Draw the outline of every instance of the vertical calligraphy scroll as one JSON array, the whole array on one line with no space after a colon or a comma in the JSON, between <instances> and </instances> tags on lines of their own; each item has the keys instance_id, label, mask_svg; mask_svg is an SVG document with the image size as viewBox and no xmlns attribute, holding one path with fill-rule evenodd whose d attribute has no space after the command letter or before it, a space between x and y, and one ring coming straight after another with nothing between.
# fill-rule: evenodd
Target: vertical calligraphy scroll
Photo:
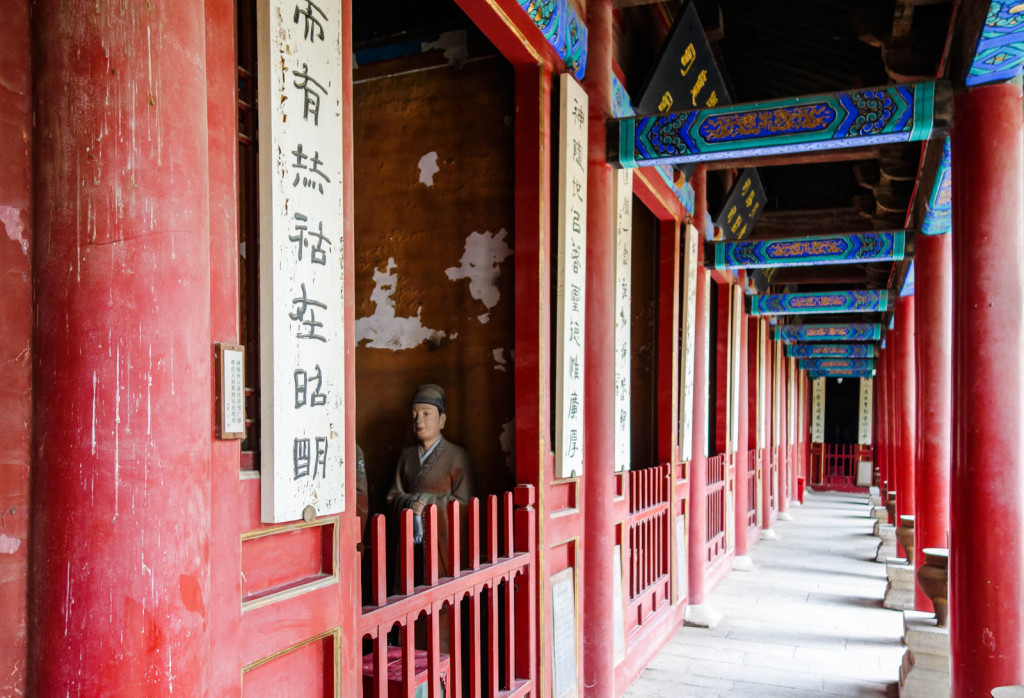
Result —
<instances>
[{"instance_id":1,"label":"vertical calligraphy scroll","mask_svg":"<svg viewBox=\"0 0 1024 698\"><path fill-rule=\"evenodd\" d=\"M756 393L757 404L756 415L756 441L758 449L763 449L768 445L766 440L767 436L766 422L767 398L766 369L767 343L768 328L763 320L757 320L757 335L756 378L757 382Z\"/></svg>"},{"instance_id":2,"label":"vertical calligraphy scroll","mask_svg":"<svg viewBox=\"0 0 1024 698\"><path fill-rule=\"evenodd\" d=\"M739 390L740 375L741 323L743 319L743 293L739 284L731 286L730 344L728 393L729 397L728 438L729 445L727 450L735 451L738 447L738 427L741 396Z\"/></svg>"},{"instance_id":3,"label":"vertical calligraphy scroll","mask_svg":"<svg viewBox=\"0 0 1024 698\"><path fill-rule=\"evenodd\" d=\"M631 298L632 200L632 170L617 170L614 174L614 199L616 203L616 265L615 288L615 354L614 358L615 374L615 471L629 470L631 451L630 395L631 391Z\"/></svg>"},{"instance_id":4,"label":"vertical calligraphy scroll","mask_svg":"<svg viewBox=\"0 0 1024 698\"><path fill-rule=\"evenodd\" d=\"M261 521L281 522L341 512L344 508L344 322L342 213L342 20L340 0L261 0L258 7L258 28L261 237L260 248Z\"/></svg>"},{"instance_id":5,"label":"vertical calligraphy scroll","mask_svg":"<svg viewBox=\"0 0 1024 698\"><path fill-rule=\"evenodd\" d=\"M860 378L859 424L858 443L864 445L871 445L872 441L873 397L873 379L869 378Z\"/></svg>"},{"instance_id":6,"label":"vertical calligraphy scroll","mask_svg":"<svg viewBox=\"0 0 1024 698\"><path fill-rule=\"evenodd\" d=\"M583 474L583 435L585 303L587 200L588 99L580 84L567 73L560 76L560 111L558 191L558 256L556 361L556 478L577 477Z\"/></svg>"},{"instance_id":7,"label":"vertical calligraphy scroll","mask_svg":"<svg viewBox=\"0 0 1024 698\"><path fill-rule=\"evenodd\" d=\"M680 428L680 460L689 461L692 456L692 445L694 374L696 291L698 243L699 233L693 225L687 225L684 234L683 248L682 331L682 345L680 353L680 368L681 382L679 414Z\"/></svg>"},{"instance_id":8,"label":"vertical calligraphy scroll","mask_svg":"<svg viewBox=\"0 0 1024 698\"><path fill-rule=\"evenodd\" d=\"M824 443L825 417L825 390L826 378L818 378L813 380L812 393L811 436L812 443Z\"/></svg>"}]
</instances>

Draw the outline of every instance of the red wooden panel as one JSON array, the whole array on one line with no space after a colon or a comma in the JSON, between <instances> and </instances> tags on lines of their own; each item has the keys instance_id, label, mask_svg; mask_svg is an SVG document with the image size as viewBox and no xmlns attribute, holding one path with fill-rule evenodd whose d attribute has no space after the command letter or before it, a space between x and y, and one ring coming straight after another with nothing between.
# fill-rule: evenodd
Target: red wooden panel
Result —
<instances>
[{"instance_id":1,"label":"red wooden panel","mask_svg":"<svg viewBox=\"0 0 1024 698\"><path fill-rule=\"evenodd\" d=\"M243 670L242 695L246 698L291 698L314 698L318 696L333 696L335 692L335 674L336 636L332 634L313 639Z\"/></svg>"},{"instance_id":2,"label":"red wooden panel","mask_svg":"<svg viewBox=\"0 0 1024 698\"><path fill-rule=\"evenodd\" d=\"M579 480L575 479L554 484L548 489L546 503L551 514L557 514L566 510L570 510L574 511L578 509L579 497L578 493L580 485Z\"/></svg>"},{"instance_id":3,"label":"red wooden panel","mask_svg":"<svg viewBox=\"0 0 1024 698\"><path fill-rule=\"evenodd\" d=\"M242 539L241 569L243 602L248 602L333 575L333 564L332 545L336 525L332 520L322 524Z\"/></svg>"}]
</instances>

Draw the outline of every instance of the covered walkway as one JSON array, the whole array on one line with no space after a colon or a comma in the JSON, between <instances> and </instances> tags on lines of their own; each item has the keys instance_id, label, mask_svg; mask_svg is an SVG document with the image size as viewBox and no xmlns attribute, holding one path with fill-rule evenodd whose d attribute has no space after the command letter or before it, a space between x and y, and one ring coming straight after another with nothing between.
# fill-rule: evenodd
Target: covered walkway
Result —
<instances>
[{"instance_id":1,"label":"covered walkway","mask_svg":"<svg viewBox=\"0 0 1024 698\"><path fill-rule=\"evenodd\" d=\"M762 541L749 552L757 568L753 572L735 571L709 596L709 602L726 617L713 629L683 627L636 681L627 695L637 697L678 696L896 696L898 668L904 649L901 643L903 614L882 608L881 602L886 585L885 566L873 560L879 540L872 535L866 495L837 493L808 493L803 507L792 508L793 521L778 521L779 541Z\"/></svg>"}]
</instances>

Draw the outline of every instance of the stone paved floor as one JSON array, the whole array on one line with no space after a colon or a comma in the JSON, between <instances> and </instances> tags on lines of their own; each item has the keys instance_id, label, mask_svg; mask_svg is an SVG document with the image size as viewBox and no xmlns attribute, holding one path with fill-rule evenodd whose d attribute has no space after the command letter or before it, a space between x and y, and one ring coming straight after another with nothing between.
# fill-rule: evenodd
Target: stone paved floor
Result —
<instances>
[{"instance_id":1,"label":"stone paved floor","mask_svg":"<svg viewBox=\"0 0 1024 698\"><path fill-rule=\"evenodd\" d=\"M749 554L757 568L752 572L733 571L707 599L725 618L715 629L682 628L632 686L626 696L640 698L698 696L777 696L789 698L831 696L897 696L898 667L902 656L902 613L882 608L881 603L886 583L884 565L873 561L879 539L872 536L867 496L836 493L808 493L803 506L792 507L793 521L776 523L780 541L760 541Z\"/></svg>"}]
</instances>

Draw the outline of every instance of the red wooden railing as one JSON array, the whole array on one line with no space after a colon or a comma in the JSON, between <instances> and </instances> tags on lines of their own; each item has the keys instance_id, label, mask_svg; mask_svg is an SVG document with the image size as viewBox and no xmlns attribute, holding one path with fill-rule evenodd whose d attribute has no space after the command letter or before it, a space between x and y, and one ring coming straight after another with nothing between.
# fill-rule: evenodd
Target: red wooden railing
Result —
<instances>
[{"instance_id":1,"label":"red wooden railing","mask_svg":"<svg viewBox=\"0 0 1024 698\"><path fill-rule=\"evenodd\" d=\"M851 444L811 443L811 484L821 487L839 489L856 489L857 463L873 459L873 449L870 445Z\"/></svg>"},{"instance_id":2,"label":"red wooden railing","mask_svg":"<svg viewBox=\"0 0 1024 698\"><path fill-rule=\"evenodd\" d=\"M663 586L666 590L662 600L667 598L667 584L670 556L669 539L669 500L670 472L667 464L629 472L629 517L627 521L628 535L629 599L631 603L648 593L656 585Z\"/></svg>"},{"instance_id":3,"label":"red wooden railing","mask_svg":"<svg viewBox=\"0 0 1024 698\"><path fill-rule=\"evenodd\" d=\"M749 450L747 461L748 465L747 474L747 527L756 527L757 523L757 481L756 477L759 465L758 460L758 454L756 450Z\"/></svg>"},{"instance_id":4,"label":"red wooden railing","mask_svg":"<svg viewBox=\"0 0 1024 698\"><path fill-rule=\"evenodd\" d=\"M724 453L707 458L707 485L706 490L707 504L706 539L708 562L714 561L726 553L726 463Z\"/></svg>"},{"instance_id":5,"label":"red wooden railing","mask_svg":"<svg viewBox=\"0 0 1024 698\"><path fill-rule=\"evenodd\" d=\"M469 500L467 558L463 569L459 508L458 501L449 505L448 553L452 575L439 579L437 509L432 506L424 510L424 584L414 587L413 511L402 511L398 549L398 593L388 597L386 587L386 517L377 514L371 522L371 604L363 607L358 622L358 633L373 648L364 665L364 698L386 698L389 694L389 665L400 686L399 695L412 698L425 672L428 698L453 698L487 696L523 696L536 693L534 674L537 656L537 574L534 557L536 522L533 486L521 486L499 498L493 495L487 498L485 530L480 529L480 502L476 499ZM441 617L446 614L449 644L447 658L441 654ZM416 648L416 626L425 624L426 646ZM397 625L401 648L388 648L388 635ZM462 610L468 608L466 628L470 632L464 643ZM447 660L447 676L442 674Z\"/></svg>"}]
</instances>

